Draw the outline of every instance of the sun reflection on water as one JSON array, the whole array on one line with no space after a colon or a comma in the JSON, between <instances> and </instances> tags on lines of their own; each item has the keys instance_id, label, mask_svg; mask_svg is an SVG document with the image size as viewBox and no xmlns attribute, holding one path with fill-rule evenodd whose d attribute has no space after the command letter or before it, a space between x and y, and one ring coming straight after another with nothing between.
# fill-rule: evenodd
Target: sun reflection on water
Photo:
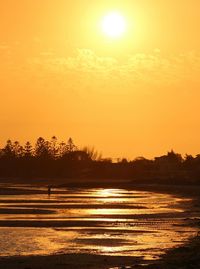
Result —
<instances>
[{"instance_id":1,"label":"sun reflection on water","mask_svg":"<svg viewBox=\"0 0 200 269\"><path fill-rule=\"evenodd\" d=\"M0 210L0 242L1 256L11 255L46 255L54 253L89 253L114 255L137 256L148 258L155 258L165 250L181 244L197 233L197 228L187 225L186 217L196 217L195 213L189 212L190 199L182 199L166 194L138 191L129 191L121 189L64 189L60 190L58 188L49 201L46 194L29 194L10 196L0 196L0 202L1 206ZM1 227L2 225L13 226L12 228L6 227Z\"/></svg>"}]
</instances>

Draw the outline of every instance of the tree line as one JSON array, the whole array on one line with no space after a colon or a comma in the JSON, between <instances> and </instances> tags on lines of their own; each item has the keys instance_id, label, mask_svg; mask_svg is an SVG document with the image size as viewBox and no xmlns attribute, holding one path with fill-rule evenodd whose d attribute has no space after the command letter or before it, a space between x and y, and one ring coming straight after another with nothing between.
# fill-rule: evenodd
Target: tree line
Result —
<instances>
[{"instance_id":1,"label":"tree line","mask_svg":"<svg viewBox=\"0 0 200 269\"><path fill-rule=\"evenodd\" d=\"M49 141L41 137L38 138L34 146L28 141L23 147L18 141L13 142L9 139L5 146L0 149L0 177L52 177L75 178L91 178L98 179L102 178L115 179L130 179L135 182L148 183L153 183L174 184L178 183L185 184L200 184L200 154L194 157L191 155L182 156L172 150L165 155L157 157L153 159L148 159L141 157L132 160L122 159L118 159L116 163L109 159L105 159L93 148L83 147L85 148L79 149L70 137L67 142L59 142L54 135Z\"/></svg>"}]
</instances>

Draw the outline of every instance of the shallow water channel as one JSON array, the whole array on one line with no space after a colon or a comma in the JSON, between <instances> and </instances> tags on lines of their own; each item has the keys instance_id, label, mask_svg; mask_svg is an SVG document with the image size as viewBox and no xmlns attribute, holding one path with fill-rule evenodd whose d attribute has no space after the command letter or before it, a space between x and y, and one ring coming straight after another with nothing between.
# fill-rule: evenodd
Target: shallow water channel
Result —
<instances>
[{"instance_id":1,"label":"shallow water channel","mask_svg":"<svg viewBox=\"0 0 200 269\"><path fill-rule=\"evenodd\" d=\"M90 253L104 255L118 255L142 257L145 259L156 259L162 253L168 249L184 243L190 238L196 235L198 229L189 225L189 219L197 217L190 209L190 199L183 199L170 195L150 192L138 191L130 191L121 189L53 189L49 197L46 189L27 186L18 186L18 190L22 190L21 194L13 191L8 195L0 194L0 256L31 255L45 255L65 253Z\"/></svg>"}]
</instances>

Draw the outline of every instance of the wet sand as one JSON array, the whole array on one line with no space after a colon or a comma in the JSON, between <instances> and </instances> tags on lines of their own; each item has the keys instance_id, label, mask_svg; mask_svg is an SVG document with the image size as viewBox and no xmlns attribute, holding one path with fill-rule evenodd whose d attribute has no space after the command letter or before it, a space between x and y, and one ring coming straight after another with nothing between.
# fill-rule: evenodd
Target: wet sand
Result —
<instances>
[{"instance_id":1,"label":"wet sand","mask_svg":"<svg viewBox=\"0 0 200 269\"><path fill-rule=\"evenodd\" d=\"M185 246L170 250L167 254L162 257L159 261L155 262L151 261L145 262L140 259L132 257L128 257L120 256L122 257L104 256L97 255L79 254L71 254L48 256L22 257L0 258L0 268L5 269L58 269L62 268L71 269L86 269L84 268L93 269L143 269L141 268L152 269L196 269L200 268L200 238L198 237L187 244Z\"/></svg>"},{"instance_id":2,"label":"wet sand","mask_svg":"<svg viewBox=\"0 0 200 269\"><path fill-rule=\"evenodd\" d=\"M148 260L144 260L140 257L117 256L80 254L60 254L44 256L0 257L0 268L11 269L17 268L21 269L58 268L80 269L84 268L97 269L106 269L110 268L121 269L127 268L132 269L142 268L173 269L187 269L200 268L200 240L198 235L183 246L168 250L166 254L162 255L159 261ZM195 186L181 186L139 185L131 186L128 184L129 189L155 192L162 193L169 193L177 196L181 198L186 197L190 199L193 199L190 204L191 208L187 208L187 210L195 211L200 206L199 199L200 188ZM46 222L43 220L39 221L34 220L30 221L2 220L0 222L0 227L53 227L58 229L64 227L74 227L82 225L81 222L89 228L92 222L83 220L75 221L63 220L59 221L51 220ZM26 208L24 213L32 214L52 215L55 207L53 200L51 206L44 206L50 202L47 198L46 200L43 200L44 204L35 210ZM18 195L16 196L38 193L36 189L34 190L18 187L20 188L0 188L0 193L2 196L7 195ZM13 209L8 207L7 209L0 209L0 214L21 214L20 209ZM199 227L200 225L200 218L192 218L187 222L192 226ZM141 206L126 205L126 208L139 209L146 208ZM70 204L63 204L60 206L64 209L70 209ZM102 221L98 221L94 224L101 229ZM180 212L181 217L187 218L187 214ZM46 191L41 189L39 193L43 195ZM4 199L3 201L9 204L10 200ZM126 218L133 218L129 215L125 215ZM163 213L163 217L167 217L165 215L170 213ZM28 201L21 199L22 203ZM120 219L120 214L115 217ZM20 200L14 200L17 204ZM110 208L109 203L106 208ZM88 205L88 209L93 206ZM152 214L152 219L156 216ZM162 217L160 213L158 217ZM146 217L141 215L141 218ZM79 204L77 208L81 207ZM42 186L41 182L39 185Z\"/></svg>"},{"instance_id":3,"label":"wet sand","mask_svg":"<svg viewBox=\"0 0 200 269\"><path fill-rule=\"evenodd\" d=\"M86 269L84 268L93 269L98 269L119 268L123 268L125 264L127 266L132 266L137 264L141 262L141 260L133 257L127 257L121 256L123 257L103 256L98 255L78 254L67 254L63 255L46 256L40 257L28 257L0 258L0 268L5 269L23 269L27 268L32 269L56 269L60 268L73 269Z\"/></svg>"},{"instance_id":4,"label":"wet sand","mask_svg":"<svg viewBox=\"0 0 200 269\"><path fill-rule=\"evenodd\" d=\"M200 268L200 238L198 235L189 242L188 243L181 247L172 249L168 251L165 255L163 255L159 261L150 266L145 267L149 269L155 268L160 269L195 269Z\"/></svg>"}]
</instances>

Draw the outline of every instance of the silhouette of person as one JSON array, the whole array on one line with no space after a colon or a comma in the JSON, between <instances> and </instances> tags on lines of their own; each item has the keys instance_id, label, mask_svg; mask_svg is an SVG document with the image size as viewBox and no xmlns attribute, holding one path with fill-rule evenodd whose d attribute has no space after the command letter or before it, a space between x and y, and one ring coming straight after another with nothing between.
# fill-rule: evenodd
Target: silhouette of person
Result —
<instances>
[{"instance_id":1,"label":"silhouette of person","mask_svg":"<svg viewBox=\"0 0 200 269\"><path fill-rule=\"evenodd\" d=\"M48 185L48 196L52 195L51 194L51 187L52 189L51 185Z\"/></svg>"}]
</instances>

